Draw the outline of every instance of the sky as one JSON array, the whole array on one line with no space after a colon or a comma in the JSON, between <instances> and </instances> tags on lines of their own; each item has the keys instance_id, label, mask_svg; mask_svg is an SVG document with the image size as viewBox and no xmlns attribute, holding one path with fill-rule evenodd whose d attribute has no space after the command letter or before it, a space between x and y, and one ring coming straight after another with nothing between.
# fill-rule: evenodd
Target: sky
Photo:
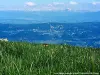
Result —
<instances>
[{"instance_id":1,"label":"sky","mask_svg":"<svg viewBox=\"0 0 100 75\"><path fill-rule=\"evenodd\" d=\"M16 10L31 11L54 11L61 10L76 11L100 11L100 0L0 0L0 10Z\"/></svg>"}]
</instances>

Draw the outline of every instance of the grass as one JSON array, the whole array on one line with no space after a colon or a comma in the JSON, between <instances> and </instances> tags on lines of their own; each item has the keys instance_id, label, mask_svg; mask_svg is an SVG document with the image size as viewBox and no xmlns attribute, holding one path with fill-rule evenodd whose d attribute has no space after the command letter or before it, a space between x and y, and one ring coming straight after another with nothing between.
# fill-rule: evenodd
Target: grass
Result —
<instances>
[{"instance_id":1,"label":"grass","mask_svg":"<svg viewBox=\"0 0 100 75\"><path fill-rule=\"evenodd\" d=\"M100 70L100 48L87 48L75 47L68 45L55 45L51 44L47 46L45 46L42 44L35 44L23 42L6 42L0 41L0 75L54 75L54 73L58 73L60 72L64 73L69 72L73 73L73 72L77 73L76 72L80 73L81 72L97 72L97 74Z\"/></svg>"}]
</instances>

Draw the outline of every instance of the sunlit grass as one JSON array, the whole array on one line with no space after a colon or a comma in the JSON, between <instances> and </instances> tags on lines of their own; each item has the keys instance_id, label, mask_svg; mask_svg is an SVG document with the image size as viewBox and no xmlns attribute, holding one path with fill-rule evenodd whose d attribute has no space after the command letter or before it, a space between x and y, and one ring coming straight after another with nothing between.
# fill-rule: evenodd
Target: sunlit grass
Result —
<instances>
[{"instance_id":1,"label":"sunlit grass","mask_svg":"<svg viewBox=\"0 0 100 75\"><path fill-rule=\"evenodd\" d=\"M71 72L99 72L100 70L100 49L98 48L87 48L75 47L68 45L46 45L45 47L45 44L34 44L23 42L6 42L0 41L0 75L53 75L55 73L64 72L62 73Z\"/></svg>"}]
</instances>

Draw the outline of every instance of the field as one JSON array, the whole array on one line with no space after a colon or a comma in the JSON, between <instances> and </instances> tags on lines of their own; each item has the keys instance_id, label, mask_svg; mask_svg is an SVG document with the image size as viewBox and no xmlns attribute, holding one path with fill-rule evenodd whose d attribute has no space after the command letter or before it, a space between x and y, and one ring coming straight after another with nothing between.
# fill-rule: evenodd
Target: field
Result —
<instances>
[{"instance_id":1,"label":"field","mask_svg":"<svg viewBox=\"0 0 100 75\"><path fill-rule=\"evenodd\" d=\"M100 71L100 48L88 48L76 47L68 45L60 45L48 44L50 45L42 44L36 44L24 42L8 42L0 41L0 75L54 75L56 73L67 73L69 72L74 73L86 72L90 73L91 72L95 72L99 73Z\"/></svg>"}]
</instances>

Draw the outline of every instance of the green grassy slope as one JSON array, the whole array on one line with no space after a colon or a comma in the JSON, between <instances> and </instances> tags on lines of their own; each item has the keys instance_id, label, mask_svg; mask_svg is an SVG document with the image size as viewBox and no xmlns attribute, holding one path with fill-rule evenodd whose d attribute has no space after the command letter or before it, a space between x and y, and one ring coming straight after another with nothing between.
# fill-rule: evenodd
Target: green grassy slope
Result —
<instances>
[{"instance_id":1,"label":"green grassy slope","mask_svg":"<svg viewBox=\"0 0 100 75\"><path fill-rule=\"evenodd\" d=\"M99 72L100 70L100 49L86 48L74 47L67 45L49 45L46 47L42 44L34 44L28 43L22 42L24 43L18 42L0 42L0 75L54 75L54 73L63 72L63 73L70 72Z\"/></svg>"}]
</instances>

